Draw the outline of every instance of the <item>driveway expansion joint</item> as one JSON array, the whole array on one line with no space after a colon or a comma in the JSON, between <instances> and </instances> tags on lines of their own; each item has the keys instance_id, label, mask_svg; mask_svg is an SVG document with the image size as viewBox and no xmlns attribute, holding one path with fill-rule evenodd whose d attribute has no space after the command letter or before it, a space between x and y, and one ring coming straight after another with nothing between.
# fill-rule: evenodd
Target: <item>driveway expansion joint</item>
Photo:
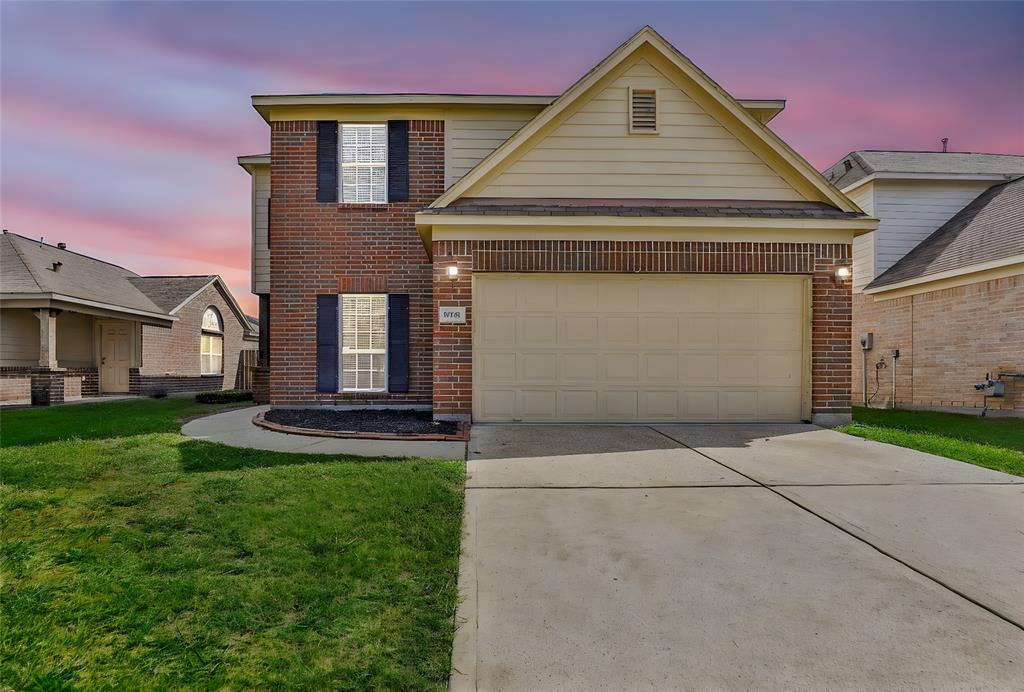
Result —
<instances>
[{"instance_id":1,"label":"driveway expansion joint","mask_svg":"<svg viewBox=\"0 0 1024 692\"><path fill-rule=\"evenodd\" d=\"M897 556L818 512L776 489L786 487L798 487L791 484L787 485L779 484L775 486L768 485L749 475L740 471L721 461L655 428L648 426L652 430L717 464L747 479L833 527L919 575L989 613L1019 630L1024 631L1024 624L995 608L984 603ZM908 485L997 485L1014 486L1020 483L1008 482L1004 483L942 483L918 484L910 483L888 484L897 486Z\"/></svg>"}]
</instances>

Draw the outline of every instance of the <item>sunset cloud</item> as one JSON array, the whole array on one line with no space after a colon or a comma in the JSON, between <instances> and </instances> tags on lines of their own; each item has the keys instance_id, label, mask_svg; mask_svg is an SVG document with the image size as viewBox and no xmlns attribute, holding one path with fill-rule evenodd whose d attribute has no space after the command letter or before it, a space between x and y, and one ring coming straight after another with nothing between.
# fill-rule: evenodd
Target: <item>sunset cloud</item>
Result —
<instances>
[{"instance_id":1,"label":"sunset cloud","mask_svg":"<svg viewBox=\"0 0 1024 692\"><path fill-rule=\"evenodd\" d=\"M2 33L0 198L4 227L32 237L44 236L144 273L220 273L246 309L254 312L256 300L249 293L249 178L234 162L235 155L267 151L270 132L248 102L254 93L430 91L464 93L559 93L643 24L651 24L723 86L740 98L787 98L787 109L771 126L819 169L857 148L936 149L940 138L949 136L953 149L1024 154L1024 6L1012 3L407 3L0 3Z\"/></svg>"}]
</instances>

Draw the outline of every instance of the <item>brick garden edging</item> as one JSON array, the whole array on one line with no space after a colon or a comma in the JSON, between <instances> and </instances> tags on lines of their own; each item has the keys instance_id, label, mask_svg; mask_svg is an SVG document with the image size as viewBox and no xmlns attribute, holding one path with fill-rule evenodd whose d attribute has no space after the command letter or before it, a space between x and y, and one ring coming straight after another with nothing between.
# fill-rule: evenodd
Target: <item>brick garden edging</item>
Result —
<instances>
[{"instance_id":1,"label":"brick garden edging","mask_svg":"<svg viewBox=\"0 0 1024 692\"><path fill-rule=\"evenodd\" d=\"M265 420L264 413L259 413L251 419L254 425L276 432L318 437L349 439L424 441L468 441L470 426L468 422L459 422L457 434L403 434L345 431L331 431L318 429L289 426Z\"/></svg>"}]
</instances>

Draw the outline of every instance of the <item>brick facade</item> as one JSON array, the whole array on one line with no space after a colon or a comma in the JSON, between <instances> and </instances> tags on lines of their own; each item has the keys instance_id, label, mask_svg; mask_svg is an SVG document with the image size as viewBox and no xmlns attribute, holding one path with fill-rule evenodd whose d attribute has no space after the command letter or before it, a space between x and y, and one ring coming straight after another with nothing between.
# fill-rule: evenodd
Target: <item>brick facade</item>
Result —
<instances>
[{"instance_id":1,"label":"brick facade","mask_svg":"<svg viewBox=\"0 0 1024 692\"><path fill-rule=\"evenodd\" d=\"M158 392L174 393L231 388L235 382L240 350L244 348L255 348L256 342L242 340L245 330L216 284L209 286L176 313L179 319L170 328L142 325L142 359L138 374L131 382L131 393L148 395ZM223 374L212 376L201 375L200 345L202 317L209 306L214 306L220 313L224 328L223 361Z\"/></svg>"},{"instance_id":2,"label":"brick facade","mask_svg":"<svg viewBox=\"0 0 1024 692\"><path fill-rule=\"evenodd\" d=\"M430 404L432 385L432 336L431 265L414 224L414 213L434 201L444 190L444 122L415 120L409 122L409 201L385 204L346 204L316 201L316 121L276 121L271 123L270 304L269 352L269 401L274 404L323 403L339 404L366 403ZM316 393L315 301L318 294L371 290L410 294L410 389L403 393Z\"/></svg>"},{"instance_id":3,"label":"brick facade","mask_svg":"<svg viewBox=\"0 0 1024 692\"><path fill-rule=\"evenodd\" d=\"M664 241L437 241L433 242L434 268L433 279L434 315L440 305L467 307L466 325L434 325L434 381L433 404L435 415L445 418L465 418L472 414L472 275L474 271L549 272L812 274L812 310L811 381L812 412L817 416L847 416L850 411L851 304L851 282L836 283L835 272L838 267L851 265L851 245L845 244L677 242ZM455 264L460 268L458 279L448 278L446 267Z\"/></svg>"},{"instance_id":4,"label":"brick facade","mask_svg":"<svg viewBox=\"0 0 1024 692\"><path fill-rule=\"evenodd\" d=\"M874 394L872 405L891 405L893 383L891 349L899 349L900 355L896 367L896 404L944 408L979 408L984 405L983 396L973 388L989 372L1024 371L1024 275L994 280L887 300L861 293L854 295L853 366L853 401L859 405L863 400L862 358L858 340L860 333L873 332L873 349L867 353L868 395ZM1006 398L988 398L988 408L1024 412L1024 380L1007 379ZM886 364L880 369L875 367L880 359Z\"/></svg>"}]
</instances>

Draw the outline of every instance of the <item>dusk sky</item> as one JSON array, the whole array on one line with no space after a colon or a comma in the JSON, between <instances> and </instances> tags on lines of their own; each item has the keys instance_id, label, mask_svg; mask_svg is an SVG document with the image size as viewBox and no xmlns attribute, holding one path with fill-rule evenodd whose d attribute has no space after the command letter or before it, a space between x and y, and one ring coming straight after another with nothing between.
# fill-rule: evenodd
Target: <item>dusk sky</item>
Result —
<instances>
[{"instance_id":1,"label":"dusk sky","mask_svg":"<svg viewBox=\"0 0 1024 692\"><path fill-rule=\"evenodd\" d=\"M952 150L1024 154L1024 4L1011 3L409 3L3 3L0 144L2 227L117 263L143 274L217 273L224 277L245 309L255 315L255 299L249 292L249 179L234 157L269 150L269 129L249 103L251 93L434 91L462 93L559 93L643 25L650 24L737 98L787 98L787 109L771 127L819 169L854 149L935 149L946 135Z\"/></svg>"}]
</instances>

